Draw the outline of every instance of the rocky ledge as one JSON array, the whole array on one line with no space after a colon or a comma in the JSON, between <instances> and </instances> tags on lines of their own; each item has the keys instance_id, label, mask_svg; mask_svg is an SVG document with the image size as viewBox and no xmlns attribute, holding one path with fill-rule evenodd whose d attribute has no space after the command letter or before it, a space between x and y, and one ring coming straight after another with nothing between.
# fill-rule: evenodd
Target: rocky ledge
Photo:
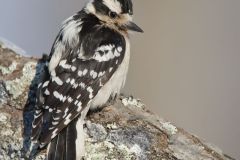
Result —
<instances>
[{"instance_id":1,"label":"rocky ledge","mask_svg":"<svg viewBox=\"0 0 240 160\"><path fill-rule=\"evenodd\" d=\"M182 129L175 126L171 123L150 112L144 104L139 100L132 97L121 96L114 105L106 107L101 111L89 114L86 120L85 134L86 148L86 154L85 159L90 160L170 160L233 160L233 158L229 157L216 147L187 132ZM0 43L0 159L6 160L23 159L25 153L29 146L29 137L31 129L31 124L33 117L33 107L35 103L35 97L36 87L39 82L39 76L43 68L44 59L39 60L35 58L24 57L16 53L12 50ZM35 158L38 159L46 159L43 152Z\"/></svg>"}]
</instances>

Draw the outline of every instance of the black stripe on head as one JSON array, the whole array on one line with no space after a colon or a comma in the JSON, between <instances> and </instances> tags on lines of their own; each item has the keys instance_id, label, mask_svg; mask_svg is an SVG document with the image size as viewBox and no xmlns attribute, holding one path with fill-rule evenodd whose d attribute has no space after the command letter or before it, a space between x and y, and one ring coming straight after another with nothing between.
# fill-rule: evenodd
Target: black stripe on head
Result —
<instances>
[{"instance_id":1,"label":"black stripe on head","mask_svg":"<svg viewBox=\"0 0 240 160\"><path fill-rule=\"evenodd\" d=\"M111 11L110 10L107 6L103 4L103 0L95 0L93 3L94 6L96 10L96 12L100 13L104 15L109 15L107 14Z\"/></svg>"},{"instance_id":2,"label":"black stripe on head","mask_svg":"<svg viewBox=\"0 0 240 160\"><path fill-rule=\"evenodd\" d=\"M132 0L116 0L119 1L122 6L122 13L127 13L131 15L133 15L133 7Z\"/></svg>"},{"instance_id":3,"label":"black stripe on head","mask_svg":"<svg viewBox=\"0 0 240 160\"><path fill-rule=\"evenodd\" d=\"M130 15L133 15L133 7L132 0L111 0L114 1L118 1L121 5L122 14L126 14L126 13ZM103 2L103 0L95 0L93 3L94 6L96 10L96 12L100 13L104 15L109 15L107 14L111 11L110 10Z\"/></svg>"}]
</instances>

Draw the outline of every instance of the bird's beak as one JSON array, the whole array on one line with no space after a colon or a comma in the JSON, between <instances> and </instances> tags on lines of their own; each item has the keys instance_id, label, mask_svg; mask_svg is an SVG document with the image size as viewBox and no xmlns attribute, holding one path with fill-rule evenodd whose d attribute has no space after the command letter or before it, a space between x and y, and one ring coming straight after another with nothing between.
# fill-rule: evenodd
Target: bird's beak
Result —
<instances>
[{"instance_id":1,"label":"bird's beak","mask_svg":"<svg viewBox=\"0 0 240 160\"><path fill-rule=\"evenodd\" d=\"M126 29L130 30L131 31L139 32L143 33L144 31L138 26L133 22L129 21L131 22L128 22L128 23L124 25Z\"/></svg>"}]
</instances>

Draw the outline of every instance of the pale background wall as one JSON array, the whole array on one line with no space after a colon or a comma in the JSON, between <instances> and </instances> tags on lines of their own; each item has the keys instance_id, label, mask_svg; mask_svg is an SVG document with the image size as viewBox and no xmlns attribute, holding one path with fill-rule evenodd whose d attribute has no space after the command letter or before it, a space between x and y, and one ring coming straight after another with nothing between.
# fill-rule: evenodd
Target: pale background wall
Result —
<instances>
[{"instance_id":1,"label":"pale background wall","mask_svg":"<svg viewBox=\"0 0 240 160\"><path fill-rule=\"evenodd\" d=\"M240 37L240 0L135 0L135 20L145 31L143 35L137 34L132 37L132 58L131 65L125 92L130 93L142 99L154 111L178 125L199 136L204 138L208 141L213 142L235 157L240 158L240 129L239 125L240 119ZM61 21L80 9L86 1L74 0L43 0L39 1L25 0L12 0L10 1L2 1L0 7L0 36L7 38L26 50L31 55L39 55L44 52L48 53L55 37L59 29Z\"/></svg>"}]
</instances>

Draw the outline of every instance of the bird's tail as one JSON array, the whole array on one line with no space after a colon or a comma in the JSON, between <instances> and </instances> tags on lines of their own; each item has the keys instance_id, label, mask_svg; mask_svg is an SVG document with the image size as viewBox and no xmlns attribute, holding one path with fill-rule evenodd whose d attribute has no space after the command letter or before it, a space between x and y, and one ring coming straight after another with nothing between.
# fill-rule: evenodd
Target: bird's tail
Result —
<instances>
[{"instance_id":1,"label":"bird's tail","mask_svg":"<svg viewBox=\"0 0 240 160\"><path fill-rule=\"evenodd\" d=\"M84 139L83 124L84 124L81 118L75 118L72 122L55 137L48 146L47 153L47 160L80 160L83 155L84 157Z\"/></svg>"}]
</instances>

